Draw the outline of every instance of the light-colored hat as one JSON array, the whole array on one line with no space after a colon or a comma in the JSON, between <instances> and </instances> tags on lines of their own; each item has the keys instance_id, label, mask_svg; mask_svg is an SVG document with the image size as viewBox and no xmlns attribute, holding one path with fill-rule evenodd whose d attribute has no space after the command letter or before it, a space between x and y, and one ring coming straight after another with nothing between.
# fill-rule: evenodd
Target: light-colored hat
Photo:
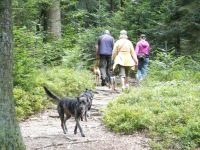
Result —
<instances>
[{"instance_id":1,"label":"light-colored hat","mask_svg":"<svg viewBox=\"0 0 200 150\"><path fill-rule=\"evenodd\" d=\"M121 30L120 33L120 35L127 35L127 31L125 30Z\"/></svg>"}]
</instances>

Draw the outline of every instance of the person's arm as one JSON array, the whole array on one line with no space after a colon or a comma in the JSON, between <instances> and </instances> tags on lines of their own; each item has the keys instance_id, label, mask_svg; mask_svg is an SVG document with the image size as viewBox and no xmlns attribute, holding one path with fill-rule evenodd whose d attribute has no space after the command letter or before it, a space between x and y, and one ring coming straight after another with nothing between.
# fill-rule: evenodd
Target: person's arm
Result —
<instances>
[{"instance_id":1,"label":"person's arm","mask_svg":"<svg viewBox=\"0 0 200 150\"><path fill-rule=\"evenodd\" d=\"M136 44L135 51L136 57L138 55L139 51L139 42Z\"/></svg>"},{"instance_id":2,"label":"person's arm","mask_svg":"<svg viewBox=\"0 0 200 150\"><path fill-rule=\"evenodd\" d=\"M99 60L100 46L100 41L101 43L100 36L97 41L96 48L95 46L96 50L96 60Z\"/></svg>"},{"instance_id":3,"label":"person's arm","mask_svg":"<svg viewBox=\"0 0 200 150\"><path fill-rule=\"evenodd\" d=\"M117 54L117 43L115 43L113 49L112 56L112 60L113 62Z\"/></svg>"},{"instance_id":4,"label":"person's arm","mask_svg":"<svg viewBox=\"0 0 200 150\"><path fill-rule=\"evenodd\" d=\"M97 43L96 48L96 60L99 60L99 47Z\"/></svg>"}]
</instances>

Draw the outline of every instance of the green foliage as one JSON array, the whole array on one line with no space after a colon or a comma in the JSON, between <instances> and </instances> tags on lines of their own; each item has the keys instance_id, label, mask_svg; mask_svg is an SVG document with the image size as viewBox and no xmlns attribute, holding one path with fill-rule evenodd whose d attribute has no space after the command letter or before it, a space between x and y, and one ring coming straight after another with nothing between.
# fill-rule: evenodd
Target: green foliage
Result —
<instances>
[{"instance_id":1,"label":"green foliage","mask_svg":"<svg viewBox=\"0 0 200 150\"><path fill-rule=\"evenodd\" d=\"M106 28L107 29L111 29L108 27L109 28L104 27L104 28L96 28L95 30L93 29L88 29L84 31L84 33L79 35L80 37L79 43L81 46L79 52L80 53L79 56L79 60L81 60L81 62L85 62L85 67L91 68L88 66L90 66L95 63L96 57L96 51L95 47L97 43L98 37L103 34L103 33L105 29Z\"/></svg>"},{"instance_id":2,"label":"green foliage","mask_svg":"<svg viewBox=\"0 0 200 150\"><path fill-rule=\"evenodd\" d=\"M83 69L86 64L82 61L80 61L82 53L81 54L81 49L82 49L78 43L79 43L77 35L78 35L80 31L76 31L76 29L75 27L67 26L66 25L65 30L69 32L66 32L64 33L62 42L63 41L62 45L64 49L64 56L62 58L62 63L63 67L65 67L77 69ZM77 34L73 34L76 32L77 32Z\"/></svg>"},{"instance_id":3,"label":"green foliage","mask_svg":"<svg viewBox=\"0 0 200 150\"><path fill-rule=\"evenodd\" d=\"M142 112L140 107L130 107L128 103L124 103L122 104L118 101L123 101L123 96L121 97L119 97L117 102L111 103L107 106L106 113L106 114L103 119L103 121L107 126L109 128L116 132L123 132L127 134L130 134L136 130L143 130L148 128L147 123L149 120L148 116L144 114L148 114L150 112L147 110L142 110Z\"/></svg>"},{"instance_id":4,"label":"green foliage","mask_svg":"<svg viewBox=\"0 0 200 150\"><path fill-rule=\"evenodd\" d=\"M199 69L199 64L190 58L184 57L175 57L170 53L166 54L158 53L156 60L151 62L148 78L142 81L139 87L133 88L110 103L105 109L105 114L103 118L103 121L108 128L116 132L123 132L128 134L137 131L146 131L148 136L152 138L152 142L150 143L153 149L193 149L200 146L199 138L200 116L200 87L199 83L200 79Z\"/></svg>"},{"instance_id":5,"label":"green foliage","mask_svg":"<svg viewBox=\"0 0 200 150\"><path fill-rule=\"evenodd\" d=\"M42 43L42 39L40 37L36 36L31 32L30 32L25 28L19 28L21 29L14 28L14 72L14 86L17 86L22 87L27 90L32 88L34 87L35 77L35 68L41 67L42 63L41 54L40 55L41 50L40 47Z\"/></svg>"},{"instance_id":6,"label":"green foliage","mask_svg":"<svg viewBox=\"0 0 200 150\"><path fill-rule=\"evenodd\" d=\"M71 69L59 67L55 67L53 68L47 68L47 70L38 72L37 82L36 80L36 82L38 87L46 86L48 87L61 97L67 96L71 97L75 97L77 96L86 89L91 89L91 91L94 87L95 83L93 75L89 71L83 70L77 70L75 71Z\"/></svg>"},{"instance_id":7,"label":"green foliage","mask_svg":"<svg viewBox=\"0 0 200 150\"><path fill-rule=\"evenodd\" d=\"M73 50L75 49L69 50L72 48L76 48L75 44L71 44L74 39L72 37L69 41L67 37L66 40L52 41L51 43L47 43L43 44L42 38L38 35L35 35L24 27L25 28L14 28L14 47L15 45L14 54L14 97L16 106L17 116L18 119L22 119L35 113L43 110L49 107L49 102L44 99L44 91L42 87L44 85L46 85L57 89L59 94L66 97L66 95L75 97L81 92L87 88L91 90L94 86L93 75L87 71L83 70L83 67L80 68L77 64L83 65L80 61L80 52ZM53 66L62 65L62 67L56 67L52 69L42 70L44 64L47 66ZM66 68L66 66L76 69L78 68L82 69L83 71L75 71ZM72 33L67 36L70 36L74 33ZM64 61L63 56L66 56ZM61 92L59 89L62 87Z\"/></svg>"},{"instance_id":8,"label":"green foliage","mask_svg":"<svg viewBox=\"0 0 200 150\"><path fill-rule=\"evenodd\" d=\"M199 95L200 85L196 85L188 82L168 82L149 87L145 87L135 88L130 91L130 93L121 96L107 106L103 120L107 127L114 131L119 132L131 133L137 130L147 130L149 136L155 139L154 143L155 142L161 144L163 148L181 149L196 147L200 146L199 139L199 132L198 128L200 125L199 121L200 117L200 104ZM159 142L155 140L159 137ZM191 88L184 88L189 87Z\"/></svg>"},{"instance_id":9,"label":"green foliage","mask_svg":"<svg viewBox=\"0 0 200 150\"><path fill-rule=\"evenodd\" d=\"M158 52L156 56L155 55L155 60L151 60L151 63L149 69L149 76L151 77L150 80L166 81L177 80L185 80L193 82L195 82L199 81L199 76L200 64L198 64L198 62L189 57L183 56L178 57L174 57L174 51L166 53L167 52Z\"/></svg>"},{"instance_id":10,"label":"green foliage","mask_svg":"<svg viewBox=\"0 0 200 150\"><path fill-rule=\"evenodd\" d=\"M59 67L54 67L56 68L46 68L46 70L37 70L37 75L36 79L34 83L35 85L36 86L29 91L25 91L23 88L17 87L14 88L14 98L16 107L17 117L18 119L22 119L27 117L33 114L43 110L49 107L51 107L51 102L47 101L47 97L44 91L43 86L45 85L50 89L57 95L61 97L76 97L86 89L91 89L91 91L94 87L95 83L93 75L89 72L85 70L79 71L81 70L74 71L71 69Z\"/></svg>"},{"instance_id":11,"label":"green foliage","mask_svg":"<svg viewBox=\"0 0 200 150\"><path fill-rule=\"evenodd\" d=\"M109 128L117 132L131 133L137 130L144 130L149 131L149 136L153 137L152 147L156 149L190 149L200 146L199 137L199 91L200 70L199 59L200 57L198 44L200 35L198 31L199 27L199 0L195 0L190 2L182 1L172 1L168 0L158 1L141 0L113 1L114 8L111 13L110 7L112 1L95 1L91 0L87 1L61 1L62 31L62 40L51 39L48 43L43 43L43 33L36 33L35 25L39 25L42 32L42 25L38 24L41 12L47 9L47 5L51 5L51 0L13 0L13 10L14 24L20 28L14 28L14 42L15 47L14 54L14 93L17 113L19 119L43 109L47 107L48 101L44 100L44 91L41 86L46 85L51 90L60 96L70 96L75 97L86 88L92 89L94 85L93 76L87 71L94 62L95 58L95 46L98 36L102 34L105 29L109 29L117 41L119 35L119 31L123 29L127 30L129 38L135 44L140 33L145 33L151 45L151 63L149 69L148 78L143 80L139 88L128 91L116 100L109 104L105 111L106 113L103 120ZM163 41L167 41L172 49L168 51ZM178 53L182 57L173 57ZM48 68L44 68L44 63ZM163 52L161 48L165 48Z\"/></svg>"},{"instance_id":12,"label":"green foliage","mask_svg":"<svg viewBox=\"0 0 200 150\"><path fill-rule=\"evenodd\" d=\"M14 25L19 27L26 26L29 30L34 32L36 27L36 25L40 25L38 23L41 16L40 17L43 7L47 9L47 6L51 5L51 0L14 0L12 4L13 4L13 9Z\"/></svg>"},{"instance_id":13,"label":"green foliage","mask_svg":"<svg viewBox=\"0 0 200 150\"><path fill-rule=\"evenodd\" d=\"M63 42L65 41L51 41L53 42L44 44L43 51L43 61L44 65L49 65L54 66L61 65L62 63L62 58L64 54L64 51L63 44L64 46Z\"/></svg>"},{"instance_id":14,"label":"green foliage","mask_svg":"<svg viewBox=\"0 0 200 150\"><path fill-rule=\"evenodd\" d=\"M86 1L66 1L62 0L61 3L62 35L69 32L73 30L74 35L72 35L68 38L76 37L76 41L81 40L82 37L75 34L83 33L89 29L90 33L94 33L99 27L104 29L108 26L113 30L112 34L117 38L120 30L124 29L128 31L129 39L133 41L134 45L140 33L145 33L151 45L152 50L158 47L163 47L163 41L167 41L171 47L175 47L175 51L179 54L190 55L193 53L197 54L199 50L198 46L199 36L198 29L199 31L199 7L197 7L200 1L196 0L190 2L165 0L161 1L138 0L132 1L131 0L125 1L107 1L103 0L99 1L90 0ZM35 29L36 25L39 25L42 31L43 26L41 12L49 10L47 9L51 4L52 0L15 0L13 3L13 13L15 25L22 27L25 26L31 31L36 32ZM78 46L77 50L83 46L78 42ZM88 42L90 46L93 41L89 40ZM83 51L84 55L87 55L87 51ZM52 59L47 58L47 62ZM41 24L37 23L41 21Z\"/></svg>"},{"instance_id":15,"label":"green foliage","mask_svg":"<svg viewBox=\"0 0 200 150\"><path fill-rule=\"evenodd\" d=\"M24 90L18 87L17 86L14 90L14 97L16 109L17 117L19 120L22 119L23 119L37 112L44 110L48 106L47 102L49 101L44 101L44 99L41 94L41 92L39 95L39 93L41 89L35 88L35 91L33 92L24 91Z\"/></svg>"}]
</instances>

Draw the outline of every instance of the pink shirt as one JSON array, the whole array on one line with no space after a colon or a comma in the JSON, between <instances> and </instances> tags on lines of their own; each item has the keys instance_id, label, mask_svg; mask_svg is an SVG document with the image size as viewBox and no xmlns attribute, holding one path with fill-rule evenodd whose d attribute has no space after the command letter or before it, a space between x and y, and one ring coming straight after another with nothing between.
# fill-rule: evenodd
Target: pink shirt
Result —
<instances>
[{"instance_id":1,"label":"pink shirt","mask_svg":"<svg viewBox=\"0 0 200 150\"><path fill-rule=\"evenodd\" d=\"M141 54L139 53L144 53L148 55L149 55L150 51L150 46L148 42L144 40L139 40L141 41L137 42L135 50L136 55Z\"/></svg>"}]
</instances>

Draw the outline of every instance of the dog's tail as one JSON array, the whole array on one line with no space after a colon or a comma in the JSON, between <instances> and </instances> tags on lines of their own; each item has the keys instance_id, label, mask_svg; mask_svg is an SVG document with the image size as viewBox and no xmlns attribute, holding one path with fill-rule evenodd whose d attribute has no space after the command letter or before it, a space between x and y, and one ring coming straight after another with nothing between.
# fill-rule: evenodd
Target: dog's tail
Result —
<instances>
[{"instance_id":1,"label":"dog's tail","mask_svg":"<svg viewBox=\"0 0 200 150\"><path fill-rule=\"evenodd\" d=\"M57 96L50 92L47 88L48 87L43 86L44 89L47 95L52 98L58 101L60 101L60 97Z\"/></svg>"}]
</instances>

